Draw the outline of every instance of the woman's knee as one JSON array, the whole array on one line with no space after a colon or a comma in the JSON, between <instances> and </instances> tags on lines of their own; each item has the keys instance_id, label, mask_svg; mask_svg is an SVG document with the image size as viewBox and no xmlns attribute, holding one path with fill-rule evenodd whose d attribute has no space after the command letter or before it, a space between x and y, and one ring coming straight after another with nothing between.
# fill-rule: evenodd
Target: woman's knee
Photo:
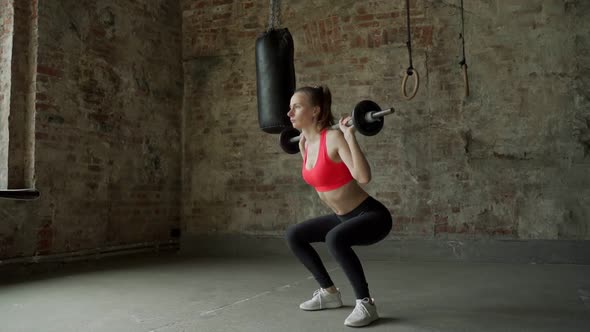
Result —
<instances>
[{"instance_id":1,"label":"woman's knee","mask_svg":"<svg viewBox=\"0 0 590 332\"><path fill-rule=\"evenodd\" d=\"M344 233L336 230L335 230L328 232L326 236L326 244L330 251L333 251L338 249L339 248L350 246Z\"/></svg>"}]
</instances>

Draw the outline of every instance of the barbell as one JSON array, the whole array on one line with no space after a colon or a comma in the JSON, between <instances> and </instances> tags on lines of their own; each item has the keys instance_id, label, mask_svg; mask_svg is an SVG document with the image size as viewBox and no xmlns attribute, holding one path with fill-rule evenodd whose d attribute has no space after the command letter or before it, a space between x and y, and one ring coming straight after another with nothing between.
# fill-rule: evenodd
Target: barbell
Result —
<instances>
[{"instance_id":1,"label":"barbell","mask_svg":"<svg viewBox=\"0 0 590 332\"><path fill-rule=\"evenodd\" d=\"M348 126L354 126L357 131L366 136L373 136L379 133L383 127L384 123L384 116L392 114L395 112L393 107L382 111L378 104L370 100L363 100L356 105L352 113L352 118L345 124ZM285 152L291 154L295 154L299 152L300 131L294 128L287 128L280 133L280 145ZM338 129L340 124L331 125L331 129Z\"/></svg>"}]
</instances>

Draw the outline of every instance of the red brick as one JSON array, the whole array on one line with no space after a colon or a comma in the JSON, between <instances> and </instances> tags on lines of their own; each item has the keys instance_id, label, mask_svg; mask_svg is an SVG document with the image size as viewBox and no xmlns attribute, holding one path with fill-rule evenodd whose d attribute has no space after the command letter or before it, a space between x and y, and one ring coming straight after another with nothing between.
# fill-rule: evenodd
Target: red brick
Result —
<instances>
[{"instance_id":1,"label":"red brick","mask_svg":"<svg viewBox=\"0 0 590 332\"><path fill-rule=\"evenodd\" d=\"M381 24L377 21L369 21L371 22L366 22L358 24L357 23L357 27L364 28L374 27L372 28L379 27Z\"/></svg>"},{"instance_id":2,"label":"red brick","mask_svg":"<svg viewBox=\"0 0 590 332\"><path fill-rule=\"evenodd\" d=\"M313 61L307 62L303 65L306 67L316 67L324 65L322 64L324 63L320 60L316 60L318 61Z\"/></svg>"},{"instance_id":3,"label":"red brick","mask_svg":"<svg viewBox=\"0 0 590 332\"><path fill-rule=\"evenodd\" d=\"M363 21L372 20L374 19L374 15L372 14L366 14L364 15L359 15L354 17L355 21Z\"/></svg>"},{"instance_id":4,"label":"red brick","mask_svg":"<svg viewBox=\"0 0 590 332\"><path fill-rule=\"evenodd\" d=\"M41 75L44 75L56 77L60 77L64 74L59 70L51 67L40 65L38 65L37 68L37 73Z\"/></svg>"}]
</instances>

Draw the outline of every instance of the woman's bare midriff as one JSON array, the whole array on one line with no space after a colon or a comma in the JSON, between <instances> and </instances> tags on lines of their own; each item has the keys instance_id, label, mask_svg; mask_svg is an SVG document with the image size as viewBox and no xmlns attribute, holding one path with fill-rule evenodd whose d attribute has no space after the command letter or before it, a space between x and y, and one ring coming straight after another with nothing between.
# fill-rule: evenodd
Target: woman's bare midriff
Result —
<instances>
[{"instance_id":1,"label":"woman's bare midriff","mask_svg":"<svg viewBox=\"0 0 590 332\"><path fill-rule=\"evenodd\" d=\"M357 207L369 196L367 192L361 188L355 180L352 181L337 189L325 192L317 192L321 200L338 215L343 215L351 211Z\"/></svg>"}]
</instances>

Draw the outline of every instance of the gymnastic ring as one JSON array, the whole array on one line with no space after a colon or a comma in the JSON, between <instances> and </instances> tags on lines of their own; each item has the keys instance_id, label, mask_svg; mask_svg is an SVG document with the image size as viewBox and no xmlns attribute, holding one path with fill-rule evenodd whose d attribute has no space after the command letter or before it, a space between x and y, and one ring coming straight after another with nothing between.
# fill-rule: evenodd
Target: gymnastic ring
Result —
<instances>
[{"instance_id":1,"label":"gymnastic ring","mask_svg":"<svg viewBox=\"0 0 590 332\"><path fill-rule=\"evenodd\" d=\"M403 96L408 100L410 100L414 98L417 93L419 85L419 75L417 71L413 68L408 68L402 82L402 88L401 86ZM406 92L406 87L407 81L409 76L414 75L415 73L415 78L414 85L413 89L410 95L408 96Z\"/></svg>"}]
</instances>

